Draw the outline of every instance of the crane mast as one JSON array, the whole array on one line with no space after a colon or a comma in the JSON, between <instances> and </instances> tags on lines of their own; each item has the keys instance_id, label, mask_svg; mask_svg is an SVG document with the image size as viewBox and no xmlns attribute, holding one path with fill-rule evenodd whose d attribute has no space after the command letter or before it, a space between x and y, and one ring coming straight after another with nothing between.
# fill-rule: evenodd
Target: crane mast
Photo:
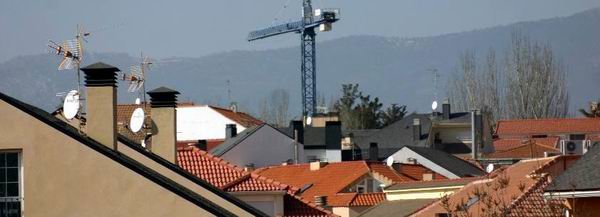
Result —
<instances>
[{"instance_id":1,"label":"crane mast","mask_svg":"<svg viewBox=\"0 0 600 217\"><path fill-rule=\"evenodd\" d=\"M311 0L303 0L302 20L298 21L282 24L255 31L249 33L248 37L248 41L256 40L291 32L299 33L301 37L301 81L302 103L302 114L304 118L311 117L316 114L316 38L315 28L318 28L322 31L329 31L331 28L331 23L336 22L338 19L339 10L335 9L318 9L316 15L312 7Z\"/></svg>"}]
</instances>

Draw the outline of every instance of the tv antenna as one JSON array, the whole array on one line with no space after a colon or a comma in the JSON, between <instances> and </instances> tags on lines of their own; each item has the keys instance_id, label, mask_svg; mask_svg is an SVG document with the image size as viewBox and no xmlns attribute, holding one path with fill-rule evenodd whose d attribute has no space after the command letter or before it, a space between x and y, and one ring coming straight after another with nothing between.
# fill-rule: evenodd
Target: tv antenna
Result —
<instances>
[{"instance_id":1,"label":"tv antenna","mask_svg":"<svg viewBox=\"0 0 600 217\"><path fill-rule=\"evenodd\" d=\"M144 56L141 53L141 61L139 65L135 65L130 67L130 72L123 75L122 80L129 81L128 92L138 92L138 97L142 97L144 106L147 103L145 94L146 90L145 85L146 76L146 72L150 70L150 66L154 63L148 56Z\"/></svg>"},{"instance_id":2,"label":"tv antenna","mask_svg":"<svg viewBox=\"0 0 600 217\"><path fill-rule=\"evenodd\" d=\"M74 39L67 40L60 43L50 40L47 46L51 48L56 55L62 56L62 59L58 67L58 70L68 70L75 69L77 76L77 90L71 90L66 96L63 105L63 114L69 121L78 114L76 113L86 113L80 111L81 105L79 100L86 100L81 97L81 79L80 66L83 60L83 42L87 42L87 38L91 33L84 31L83 26L77 25L77 31ZM80 133L83 123L84 122L80 120Z\"/></svg>"}]
</instances>

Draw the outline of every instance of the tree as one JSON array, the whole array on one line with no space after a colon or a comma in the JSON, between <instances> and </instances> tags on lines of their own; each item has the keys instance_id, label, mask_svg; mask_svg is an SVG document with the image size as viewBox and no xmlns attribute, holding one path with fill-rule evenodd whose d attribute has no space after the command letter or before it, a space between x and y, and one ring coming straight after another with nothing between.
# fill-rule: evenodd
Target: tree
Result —
<instances>
[{"instance_id":1,"label":"tree","mask_svg":"<svg viewBox=\"0 0 600 217\"><path fill-rule=\"evenodd\" d=\"M385 112L383 112L381 117L382 125L385 126L389 125L397 121L402 119L405 115L406 113L406 106L404 105L399 106L396 104L391 104L391 106L386 109Z\"/></svg>"},{"instance_id":2,"label":"tree","mask_svg":"<svg viewBox=\"0 0 600 217\"><path fill-rule=\"evenodd\" d=\"M265 122L279 127L288 125L289 119L289 94L286 90L282 89L276 89L271 91L270 95L261 102L259 106L259 118Z\"/></svg>"},{"instance_id":3,"label":"tree","mask_svg":"<svg viewBox=\"0 0 600 217\"><path fill-rule=\"evenodd\" d=\"M384 113L382 110L383 106L378 97L371 98L371 95L364 95L359 89L359 84L342 84L342 96L333 104L333 109L339 113L340 120L346 129L373 129L380 128L402 118L406 113L406 106L399 106L396 104L392 104Z\"/></svg>"},{"instance_id":4,"label":"tree","mask_svg":"<svg viewBox=\"0 0 600 217\"><path fill-rule=\"evenodd\" d=\"M514 119L534 119L560 117L566 117L568 110L568 95L565 82L566 71L555 57L553 50L549 45L536 42L516 31L512 36L512 44L506 55L503 67L498 67L496 54L493 48L489 50L484 62L478 64L474 51L467 51L459 57L459 69L450 81L448 93L451 100L457 110L467 111L473 109L480 109L492 123L497 120L505 118Z\"/></svg>"}]
</instances>

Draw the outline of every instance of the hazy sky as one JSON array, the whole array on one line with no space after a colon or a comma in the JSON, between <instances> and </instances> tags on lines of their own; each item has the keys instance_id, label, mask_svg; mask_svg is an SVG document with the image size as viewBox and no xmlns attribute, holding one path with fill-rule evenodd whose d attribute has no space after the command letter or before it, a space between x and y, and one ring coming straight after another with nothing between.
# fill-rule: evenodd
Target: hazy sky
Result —
<instances>
[{"instance_id":1,"label":"hazy sky","mask_svg":"<svg viewBox=\"0 0 600 217\"><path fill-rule=\"evenodd\" d=\"M175 56L196 57L212 53L241 49L265 49L297 45L299 40L297 35L291 34L250 43L245 40L247 33L253 29L270 26L277 18L281 21L295 20L300 17L301 0L173 0L167 1L131 0L0 0L0 62L18 55L43 53L47 51L46 44L48 39L60 41L74 37L76 24L82 24L93 33L86 45L88 51L110 51L125 52L137 55L141 51L153 57L158 58ZM333 31L318 35L318 41L351 35L363 34L406 37L435 35L532 20L568 15L591 8L600 7L600 0L394 0L371 0L367 1L345 0L313 0L314 8L340 8L342 20L335 24Z\"/></svg>"}]
</instances>

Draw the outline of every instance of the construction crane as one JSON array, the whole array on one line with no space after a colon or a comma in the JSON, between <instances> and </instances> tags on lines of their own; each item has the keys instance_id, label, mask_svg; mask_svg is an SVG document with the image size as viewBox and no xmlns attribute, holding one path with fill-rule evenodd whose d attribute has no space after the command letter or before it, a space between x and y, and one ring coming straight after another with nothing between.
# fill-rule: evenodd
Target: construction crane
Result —
<instances>
[{"instance_id":1,"label":"construction crane","mask_svg":"<svg viewBox=\"0 0 600 217\"><path fill-rule=\"evenodd\" d=\"M319 31L330 31L333 23L339 20L339 9L318 9L314 11L311 4L311 0L303 0L303 14L301 20L278 25L250 32L247 39L248 41L252 41L292 32L301 34L301 76L303 116L305 120L315 114L316 110L316 51L315 28L319 27Z\"/></svg>"}]
</instances>

